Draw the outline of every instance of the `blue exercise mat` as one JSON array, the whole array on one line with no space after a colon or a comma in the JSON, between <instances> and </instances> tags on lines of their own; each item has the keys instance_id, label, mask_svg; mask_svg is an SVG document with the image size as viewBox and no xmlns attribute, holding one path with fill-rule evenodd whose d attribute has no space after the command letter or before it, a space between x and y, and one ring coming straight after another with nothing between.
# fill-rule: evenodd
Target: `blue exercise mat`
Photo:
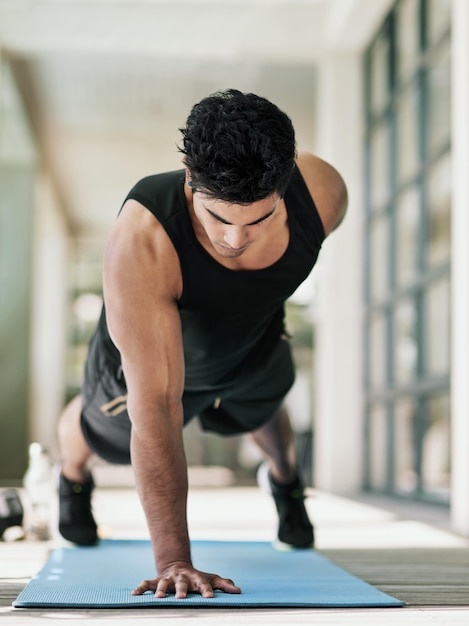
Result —
<instances>
[{"instance_id":1,"label":"blue exercise mat","mask_svg":"<svg viewBox=\"0 0 469 626\"><path fill-rule=\"evenodd\" d=\"M107 540L92 548L65 547L53 551L47 563L18 596L12 606L19 607L79 608L128 608L148 606L159 607L232 607L400 607L403 603L341 569L313 550L278 551L268 542L234 542L192 541L193 562L198 569L217 573L222 576L233 579L242 590L242 594L229 594L217 591L214 598L208 599L192 593L185 599L175 599L173 594L159 600L150 591L141 596L132 596L131 591L144 579L154 578L154 566L151 546L148 541Z\"/></svg>"}]
</instances>

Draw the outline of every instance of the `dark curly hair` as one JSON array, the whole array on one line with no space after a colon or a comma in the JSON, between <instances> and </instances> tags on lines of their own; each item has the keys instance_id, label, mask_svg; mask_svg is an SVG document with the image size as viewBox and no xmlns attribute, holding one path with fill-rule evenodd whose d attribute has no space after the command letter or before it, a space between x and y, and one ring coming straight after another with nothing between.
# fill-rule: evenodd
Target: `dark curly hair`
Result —
<instances>
[{"instance_id":1,"label":"dark curly hair","mask_svg":"<svg viewBox=\"0 0 469 626\"><path fill-rule=\"evenodd\" d=\"M251 93L243 93L233 88L207 96L192 108L184 128L179 129L183 136L183 146L178 150L184 154L183 162L190 171L193 191L200 191L213 198L237 204L248 204L266 198L276 192L283 197L291 175L296 154L295 134L291 119L275 105L266 99Z\"/></svg>"}]
</instances>

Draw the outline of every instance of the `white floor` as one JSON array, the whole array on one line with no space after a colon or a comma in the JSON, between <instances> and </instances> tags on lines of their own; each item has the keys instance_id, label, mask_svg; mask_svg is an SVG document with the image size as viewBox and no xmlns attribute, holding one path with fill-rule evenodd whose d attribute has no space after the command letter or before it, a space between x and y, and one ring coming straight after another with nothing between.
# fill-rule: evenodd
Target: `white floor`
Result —
<instances>
[{"instance_id":1,"label":"white floor","mask_svg":"<svg viewBox=\"0 0 469 626\"><path fill-rule=\"evenodd\" d=\"M469 597L467 609L440 609L436 608L364 610L298 609L266 610L196 609L158 609L157 613L151 609L127 610L29 610L0 607L0 624L37 626L52 623L79 623L85 626L110 625L115 626L158 619L160 623L176 626L220 624L249 626L260 625L287 625L308 624L321 625L352 624L385 626L395 624L445 626L455 624L469 625ZM317 548L322 549L330 548L429 547L468 547L468 541L427 523L405 519L381 508L347 499L311 491L307 500L307 505L317 530ZM191 489L188 510L192 538L272 540L275 535L275 511L271 499L256 488L230 488ZM94 508L102 537L123 538L147 538L145 521L134 489L98 488L95 495ZM2 585L29 579L42 565L46 559L48 550L61 543L58 537L47 543L31 543L21 542L0 544L0 577ZM153 572L142 572L142 578L148 578Z\"/></svg>"}]
</instances>

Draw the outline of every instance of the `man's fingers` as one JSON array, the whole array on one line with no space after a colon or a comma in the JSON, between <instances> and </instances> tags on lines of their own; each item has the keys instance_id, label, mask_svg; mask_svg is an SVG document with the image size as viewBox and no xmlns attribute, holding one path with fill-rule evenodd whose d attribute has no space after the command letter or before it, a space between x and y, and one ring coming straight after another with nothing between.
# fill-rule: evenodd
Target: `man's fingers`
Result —
<instances>
[{"instance_id":1,"label":"man's fingers","mask_svg":"<svg viewBox=\"0 0 469 626\"><path fill-rule=\"evenodd\" d=\"M211 581L212 588L223 591L227 593L237 594L241 593L240 587L236 586L231 579L222 578L216 575Z\"/></svg>"},{"instance_id":2,"label":"man's fingers","mask_svg":"<svg viewBox=\"0 0 469 626\"><path fill-rule=\"evenodd\" d=\"M205 598L213 598L215 589L228 593L236 594L241 593L241 589L230 579L222 578L218 575L196 572L196 575L189 576L185 573L183 574L179 573L173 577L166 574L164 577L151 580L144 580L132 591L132 595L142 595L148 591L153 591L156 598L163 598L169 593L174 593L176 599L182 599L186 598L188 593L198 593Z\"/></svg>"},{"instance_id":3,"label":"man's fingers","mask_svg":"<svg viewBox=\"0 0 469 626\"><path fill-rule=\"evenodd\" d=\"M157 584L155 592L155 596L159 598L164 598L168 589L169 581L166 579L160 579Z\"/></svg>"},{"instance_id":4,"label":"man's fingers","mask_svg":"<svg viewBox=\"0 0 469 626\"><path fill-rule=\"evenodd\" d=\"M142 595L147 591L154 591L156 587L155 582L155 581L148 580L144 580L132 591L132 595Z\"/></svg>"},{"instance_id":5,"label":"man's fingers","mask_svg":"<svg viewBox=\"0 0 469 626\"><path fill-rule=\"evenodd\" d=\"M186 579L180 579L182 580L177 580L175 586L175 598L178 599L182 599L187 597L188 585Z\"/></svg>"},{"instance_id":6,"label":"man's fingers","mask_svg":"<svg viewBox=\"0 0 469 626\"><path fill-rule=\"evenodd\" d=\"M201 596L205 598L212 598L214 595L214 591L211 584L206 582L203 582L199 584L198 590Z\"/></svg>"}]
</instances>

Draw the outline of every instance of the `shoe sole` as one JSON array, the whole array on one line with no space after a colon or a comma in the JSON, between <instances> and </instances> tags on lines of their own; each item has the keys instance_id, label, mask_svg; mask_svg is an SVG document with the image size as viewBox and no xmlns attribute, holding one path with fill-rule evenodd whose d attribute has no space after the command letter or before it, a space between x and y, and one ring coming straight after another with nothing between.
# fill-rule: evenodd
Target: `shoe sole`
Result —
<instances>
[{"instance_id":1,"label":"shoe sole","mask_svg":"<svg viewBox=\"0 0 469 626\"><path fill-rule=\"evenodd\" d=\"M278 539L272 542L273 547L278 551L283 552L287 552L301 550L314 550L315 548L314 543L307 546L301 546L301 547L290 544L283 542Z\"/></svg>"}]
</instances>

